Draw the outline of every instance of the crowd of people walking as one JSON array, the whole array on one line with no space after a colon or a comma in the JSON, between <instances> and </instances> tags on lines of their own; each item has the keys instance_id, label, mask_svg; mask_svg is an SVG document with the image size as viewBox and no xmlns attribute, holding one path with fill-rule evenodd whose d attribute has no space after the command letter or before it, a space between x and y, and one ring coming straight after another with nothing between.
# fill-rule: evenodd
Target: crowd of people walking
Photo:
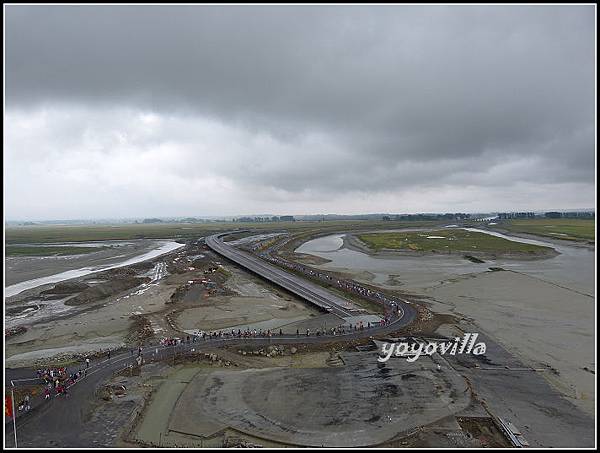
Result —
<instances>
[{"instance_id":1,"label":"crowd of people walking","mask_svg":"<svg viewBox=\"0 0 600 453\"><path fill-rule=\"evenodd\" d=\"M345 291L354 293L366 299L377 303L383 305L385 322L389 322L398 317L401 313L400 302L386 295L382 292L368 288L352 280L336 278L323 271L317 270L301 264L285 260L279 256L274 256L267 252L258 255L262 258L272 263L306 275L314 279L318 279Z\"/></svg>"}]
</instances>

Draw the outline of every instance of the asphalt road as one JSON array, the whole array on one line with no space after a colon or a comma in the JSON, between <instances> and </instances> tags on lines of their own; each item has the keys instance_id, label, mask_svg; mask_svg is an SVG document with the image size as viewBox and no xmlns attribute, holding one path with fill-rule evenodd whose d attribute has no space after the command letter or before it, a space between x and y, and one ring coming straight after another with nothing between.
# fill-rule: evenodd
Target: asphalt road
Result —
<instances>
[{"instance_id":1,"label":"asphalt road","mask_svg":"<svg viewBox=\"0 0 600 453\"><path fill-rule=\"evenodd\" d=\"M223 242L220 237L231 233L222 233L205 238L206 245L219 254L252 272L262 277L326 311L331 312L343 318L355 316L365 311L351 302L335 294L320 286L271 264L257 257L228 245ZM404 302L402 308L406 311L413 309Z\"/></svg>"}]
</instances>

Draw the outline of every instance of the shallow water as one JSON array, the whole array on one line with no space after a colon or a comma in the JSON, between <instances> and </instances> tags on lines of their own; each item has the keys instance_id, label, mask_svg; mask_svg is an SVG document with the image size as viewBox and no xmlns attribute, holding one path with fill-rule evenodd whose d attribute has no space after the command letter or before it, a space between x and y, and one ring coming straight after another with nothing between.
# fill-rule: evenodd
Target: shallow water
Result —
<instances>
[{"instance_id":1,"label":"shallow water","mask_svg":"<svg viewBox=\"0 0 600 453\"><path fill-rule=\"evenodd\" d=\"M25 281L9 286L5 288L5 297L13 296L23 291L47 284L56 283L62 281L80 277L90 274L111 269L117 268L134 264L151 259L170 252L184 246L185 245L170 241L161 241L157 243L158 247L148 252L138 255L119 263L102 266L94 266L71 270L48 276Z\"/></svg>"},{"instance_id":2,"label":"shallow water","mask_svg":"<svg viewBox=\"0 0 600 453\"><path fill-rule=\"evenodd\" d=\"M30 247L34 248L42 246L45 247L95 247L100 248L109 246L112 247L121 247L135 244L133 242L125 240L108 240L106 241L73 242L44 243L43 244L35 243L36 244L28 243L21 244L17 243L11 245L22 247Z\"/></svg>"},{"instance_id":3,"label":"shallow water","mask_svg":"<svg viewBox=\"0 0 600 453\"><path fill-rule=\"evenodd\" d=\"M337 234L314 239L303 244L295 250L299 253L307 253L327 259L332 261L318 267L332 270L360 272L367 272L374 275L373 283L384 284L392 276L396 276L401 283L418 288L429 287L449 278L467 274L487 271L491 267L499 267L523 273L591 296L595 295L595 251L588 248L554 244L540 240L526 239L468 227L467 230L488 234L519 242L552 247L561 254L552 258L536 260L526 260L506 259L488 260L484 263L473 263L457 255L375 257L362 252L342 248L344 234Z\"/></svg>"},{"instance_id":4,"label":"shallow water","mask_svg":"<svg viewBox=\"0 0 600 453\"><path fill-rule=\"evenodd\" d=\"M32 310L25 310L19 314L11 315L6 314L4 320L5 328L10 328L52 318L52 317L71 311L74 307L66 305L65 304L69 297L52 300L36 300L28 303L28 305L38 305L38 309Z\"/></svg>"}]
</instances>

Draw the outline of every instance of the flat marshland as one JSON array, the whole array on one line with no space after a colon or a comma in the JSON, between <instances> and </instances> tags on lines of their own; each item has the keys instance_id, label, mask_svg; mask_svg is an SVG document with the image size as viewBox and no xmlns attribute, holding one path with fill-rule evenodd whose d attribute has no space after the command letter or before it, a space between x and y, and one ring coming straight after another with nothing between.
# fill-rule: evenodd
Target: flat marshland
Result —
<instances>
[{"instance_id":1,"label":"flat marshland","mask_svg":"<svg viewBox=\"0 0 600 453\"><path fill-rule=\"evenodd\" d=\"M246 223L242 222L170 223L143 224L95 225L44 225L7 227L5 231L5 244L10 245L97 241L145 239L192 239L202 237L222 231L249 230L254 232L277 231L285 230L297 232L316 230L325 232L329 231L333 232L368 228L373 229L389 228L393 222L393 227L415 227L439 225L441 222L399 222L359 220L321 221L299 221Z\"/></svg>"},{"instance_id":2,"label":"flat marshland","mask_svg":"<svg viewBox=\"0 0 600 453\"><path fill-rule=\"evenodd\" d=\"M101 249L98 247L62 246L35 246L33 245L29 246L8 245L5 249L6 256L59 256L83 254L96 252Z\"/></svg>"},{"instance_id":3,"label":"flat marshland","mask_svg":"<svg viewBox=\"0 0 600 453\"><path fill-rule=\"evenodd\" d=\"M393 232L361 234L357 237L373 251L390 250L439 253L450 253L454 252L496 254L518 254L541 255L553 250L549 247L513 241L483 233L459 229L444 229L445 230Z\"/></svg>"},{"instance_id":4,"label":"flat marshland","mask_svg":"<svg viewBox=\"0 0 600 453\"><path fill-rule=\"evenodd\" d=\"M513 220L499 224L502 228L515 233L525 233L552 238L574 241L579 241L584 240L591 241L595 240L595 219L528 219L526 220Z\"/></svg>"}]
</instances>

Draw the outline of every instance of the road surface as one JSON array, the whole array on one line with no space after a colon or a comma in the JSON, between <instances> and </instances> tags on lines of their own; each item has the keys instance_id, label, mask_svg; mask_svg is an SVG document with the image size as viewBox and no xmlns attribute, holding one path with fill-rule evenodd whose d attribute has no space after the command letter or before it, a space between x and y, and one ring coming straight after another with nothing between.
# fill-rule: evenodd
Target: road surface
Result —
<instances>
[{"instance_id":1,"label":"road surface","mask_svg":"<svg viewBox=\"0 0 600 453\"><path fill-rule=\"evenodd\" d=\"M316 284L264 261L260 258L235 248L223 242L220 237L232 233L223 233L207 237L205 241L207 246L217 253L258 275L324 310L335 314L342 318L349 318L363 313L364 309ZM412 310L406 303L401 309Z\"/></svg>"}]
</instances>

